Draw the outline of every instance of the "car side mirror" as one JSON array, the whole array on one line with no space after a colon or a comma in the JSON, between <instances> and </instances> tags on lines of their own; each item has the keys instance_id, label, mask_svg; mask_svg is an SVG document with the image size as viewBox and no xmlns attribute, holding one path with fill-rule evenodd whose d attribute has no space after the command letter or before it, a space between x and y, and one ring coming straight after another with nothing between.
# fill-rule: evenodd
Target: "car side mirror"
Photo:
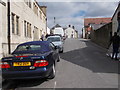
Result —
<instances>
[{"instance_id":1,"label":"car side mirror","mask_svg":"<svg viewBox=\"0 0 120 90\"><path fill-rule=\"evenodd\" d=\"M58 46L55 46L55 50L58 49Z\"/></svg>"}]
</instances>

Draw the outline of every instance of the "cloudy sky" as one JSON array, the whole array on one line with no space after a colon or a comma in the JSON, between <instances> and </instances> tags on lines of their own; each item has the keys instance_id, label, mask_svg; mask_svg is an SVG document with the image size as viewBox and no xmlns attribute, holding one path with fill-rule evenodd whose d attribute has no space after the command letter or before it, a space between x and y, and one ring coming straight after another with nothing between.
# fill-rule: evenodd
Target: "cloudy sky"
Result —
<instances>
[{"instance_id":1,"label":"cloudy sky","mask_svg":"<svg viewBox=\"0 0 120 90\"><path fill-rule=\"evenodd\" d=\"M56 18L55 22L56 24L60 24L63 27L67 27L70 23L70 25L74 25L77 31L78 29L79 33L80 33L84 23L84 18L88 18L101 17L112 17L114 13L116 8L117 8L118 3L117 1L115 2L74 2L69 1L67 2L39 2L40 5L44 5L47 6L47 10L48 26L49 28L53 27L55 25L54 22L54 17Z\"/></svg>"}]
</instances>

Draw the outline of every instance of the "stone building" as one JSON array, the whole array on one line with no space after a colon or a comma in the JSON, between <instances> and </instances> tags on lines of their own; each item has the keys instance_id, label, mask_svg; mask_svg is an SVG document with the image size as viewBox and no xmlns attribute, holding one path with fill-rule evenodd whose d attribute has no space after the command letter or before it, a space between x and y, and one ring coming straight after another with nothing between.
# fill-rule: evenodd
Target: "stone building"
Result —
<instances>
[{"instance_id":1,"label":"stone building","mask_svg":"<svg viewBox=\"0 0 120 90\"><path fill-rule=\"evenodd\" d=\"M2 20L2 22L0 22L0 34L1 32L0 39L0 57L2 57L4 55L8 54L9 49L11 52L15 49L18 44L29 41L38 40L39 40L42 34L46 34L47 29L46 14L46 6L40 6L36 0L23 0L20 2L14 2L11 0L11 2L9 3L6 1L8 0L4 1L1 0L0 5L0 20ZM7 21L9 21L8 14L9 12L10 14L10 23ZM8 39L10 40L10 44L8 44ZM8 35L8 30L10 30L9 36ZM8 12L8 7L11 10L9 11ZM10 4L10 7L7 6ZM10 27L7 26L10 24ZM10 45L10 49L9 47Z\"/></svg>"}]
</instances>

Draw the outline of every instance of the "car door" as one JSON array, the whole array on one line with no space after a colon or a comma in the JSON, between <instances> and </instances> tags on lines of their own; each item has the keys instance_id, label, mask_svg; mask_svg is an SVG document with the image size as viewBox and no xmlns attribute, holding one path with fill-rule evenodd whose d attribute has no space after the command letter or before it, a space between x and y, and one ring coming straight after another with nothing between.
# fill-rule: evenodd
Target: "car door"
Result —
<instances>
[{"instance_id":1,"label":"car door","mask_svg":"<svg viewBox=\"0 0 120 90\"><path fill-rule=\"evenodd\" d=\"M57 60L59 55L58 52L60 51L54 47L57 47L52 43L50 43L50 46L53 52L53 56L54 60Z\"/></svg>"}]
</instances>

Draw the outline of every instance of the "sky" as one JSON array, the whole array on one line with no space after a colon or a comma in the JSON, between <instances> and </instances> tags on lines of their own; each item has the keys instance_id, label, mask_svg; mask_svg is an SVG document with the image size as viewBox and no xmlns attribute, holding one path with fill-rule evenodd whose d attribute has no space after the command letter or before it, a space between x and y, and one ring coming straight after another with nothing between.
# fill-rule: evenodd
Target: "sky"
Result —
<instances>
[{"instance_id":1,"label":"sky","mask_svg":"<svg viewBox=\"0 0 120 90\"><path fill-rule=\"evenodd\" d=\"M81 31L84 25L84 18L89 18L104 17L102 18L107 17L112 17L118 5L118 1L114 2L113 1L109 2L108 1L104 2L102 1L96 2L92 1L94 2L75 2L71 1L63 2L65 1L61 2L57 1L55 2L51 2L47 1L49 2L39 2L40 5L43 5L47 6L47 23L49 28L51 28L56 24L58 24L62 26L63 27L68 27L68 25L76 26L75 27L75 28L80 34L81 32ZM54 24L54 17L56 18Z\"/></svg>"}]
</instances>

